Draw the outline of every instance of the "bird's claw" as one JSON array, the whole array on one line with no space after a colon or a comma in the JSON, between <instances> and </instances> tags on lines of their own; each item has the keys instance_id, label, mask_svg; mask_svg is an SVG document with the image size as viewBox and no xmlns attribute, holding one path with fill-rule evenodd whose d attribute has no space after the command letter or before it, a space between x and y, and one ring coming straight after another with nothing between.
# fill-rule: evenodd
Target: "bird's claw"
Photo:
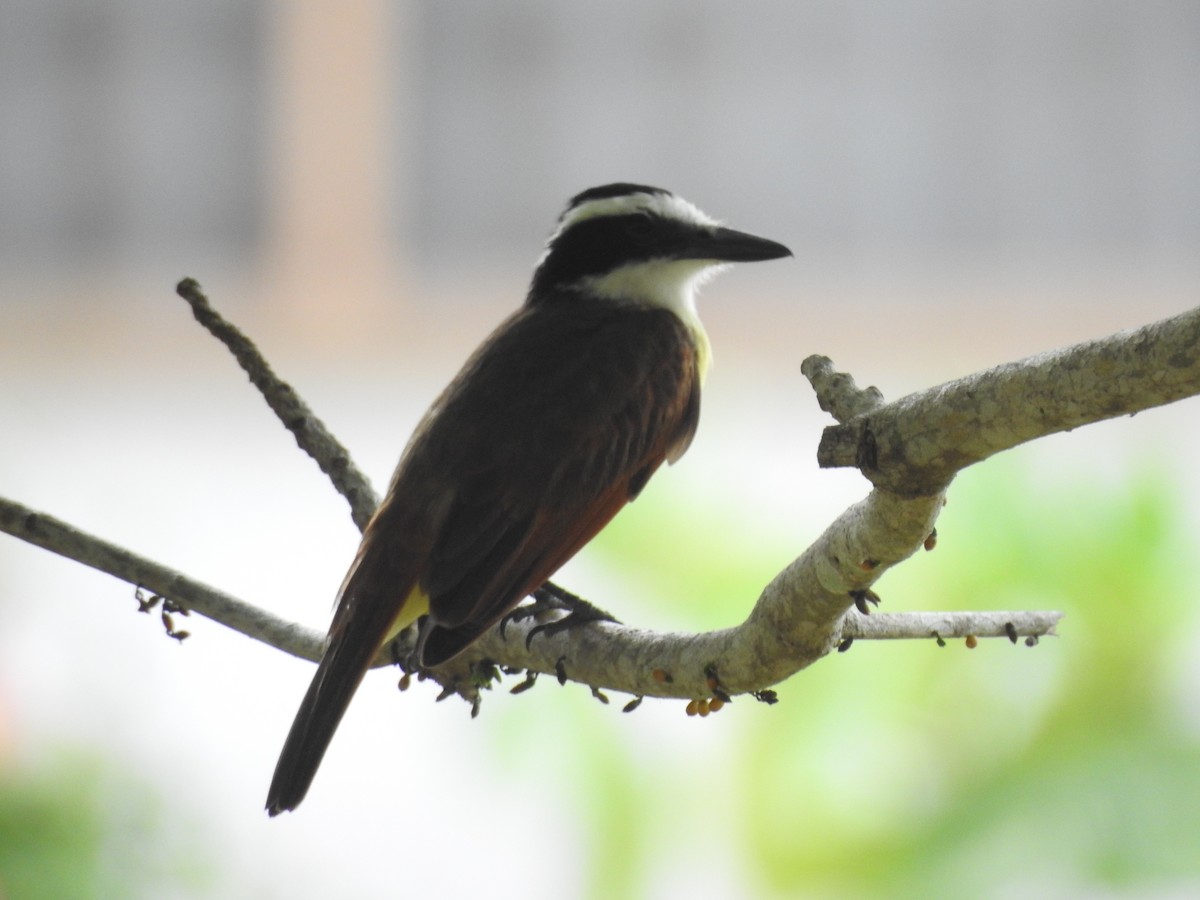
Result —
<instances>
[{"instance_id":1,"label":"bird's claw","mask_svg":"<svg viewBox=\"0 0 1200 900\"><path fill-rule=\"evenodd\" d=\"M501 627L512 621L519 621L551 611L566 611L567 615L534 625L527 634L525 642L527 650L533 638L539 634L553 635L592 622L605 621L619 624L619 620L604 610L552 583L548 582L532 594L533 602L519 607L504 618Z\"/></svg>"}]
</instances>

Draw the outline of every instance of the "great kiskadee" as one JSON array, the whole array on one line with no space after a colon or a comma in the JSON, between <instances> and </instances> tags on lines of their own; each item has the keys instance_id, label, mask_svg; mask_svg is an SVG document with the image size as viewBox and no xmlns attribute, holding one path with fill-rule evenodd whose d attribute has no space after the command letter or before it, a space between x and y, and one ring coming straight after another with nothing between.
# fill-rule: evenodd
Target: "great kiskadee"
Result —
<instances>
[{"instance_id":1,"label":"great kiskadee","mask_svg":"<svg viewBox=\"0 0 1200 900\"><path fill-rule=\"evenodd\" d=\"M421 420L401 457L385 498L371 520L340 590L324 656L297 713L276 767L265 808L273 815L295 808L305 796L323 755L368 666L385 643L423 616L417 648L419 665L432 668L461 652L543 584L641 490L663 462L677 462L691 443L699 418L701 387L710 358L709 341L695 311L695 288L724 263L768 260L791 255L778 243L723 227L690 203L661 188L619 182L584 191L568 202L537 266L525 303L480 346Z\"/></svg>"}]
</instances>

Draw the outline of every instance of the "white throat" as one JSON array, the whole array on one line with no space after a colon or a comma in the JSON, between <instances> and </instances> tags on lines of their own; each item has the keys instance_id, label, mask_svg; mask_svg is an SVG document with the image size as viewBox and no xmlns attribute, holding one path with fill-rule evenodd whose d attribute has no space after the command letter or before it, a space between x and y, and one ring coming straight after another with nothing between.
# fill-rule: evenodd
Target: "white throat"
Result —
<instances>
[{"instance_id":1,"label":"white throat","mask_svg":"<svg viewBox=\"0 0 1200 900\"><path fill-rule=\"evenodd\" d=\"M591 294L619 302L666 309L675 314L688 329L696 345L700 378L704 379L711 361L711 346L696 309L696 291L701 284L727 266L710 260L694 260L652 259L623 266L603 275L589 277L582 280L579 286Z\"/></svg>"}]
</instances>

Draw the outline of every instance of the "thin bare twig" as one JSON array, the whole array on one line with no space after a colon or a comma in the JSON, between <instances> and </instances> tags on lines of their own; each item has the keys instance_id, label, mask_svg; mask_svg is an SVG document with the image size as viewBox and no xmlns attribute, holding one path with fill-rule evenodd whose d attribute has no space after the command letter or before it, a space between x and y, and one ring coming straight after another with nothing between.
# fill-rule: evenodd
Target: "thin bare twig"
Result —
<instances>
[{"instance_id":1,"label":"thin bare twig","mask_svg":"<svg viewBox=\"0 0 1200 900\"><path fill-rule=\"evenodd\" d=\"M228 348L279 419L294 436L299 447L314 459L342 496L348 501L355 524L362 532L378 505L379 499L368 479L356 466L347 451L288 383L278 377L252 341L211 307L210 303L195 279L185 278L178 283L176 293L188 302L197 321Z\"/></svg>"},{"instance_id":2,"label":"thin bare twig","mask_svg":"<svg viewBox=\"0 0 1200 900\"><path fill-rule=\"evenodd\" d=\"M843 618L841 634L843 639L865 640L980 638L1007 638L1015 643L1018 638L1037 638L1056 635L1056 627L1062 616L1061 612L1029 611L964 611L960 612L931 612L875 613L865 616L853 611Z\"/></svg>"},{"instance_id":3,"label":"thin bare twig","mask_svg":"<svg viewBox=\"0 0 1200 900\"><path fill-rule=\"evenodd\" d=\"M285 620L201 582L74 527L58 519L4 498L0 498L0 530L33 544L168 598L184 608L198 613L243 634L296 656L316 662L323 652L323 637L316 632Z\"/></svg>"}]
</instances>

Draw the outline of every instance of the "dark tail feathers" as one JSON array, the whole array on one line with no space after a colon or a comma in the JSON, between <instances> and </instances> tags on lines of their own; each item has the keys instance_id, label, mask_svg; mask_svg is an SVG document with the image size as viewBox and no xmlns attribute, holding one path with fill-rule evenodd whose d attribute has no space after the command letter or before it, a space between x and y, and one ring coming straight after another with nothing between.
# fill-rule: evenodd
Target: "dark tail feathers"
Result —
<instances>
[{"instance_id":1,"label":"dark tail feathers","mask_svg":"<svg viewBox=\"0 0 1200 900\"><path fill-rule=\"evenodd\" d=\"M296 808L305 797L330 742L375 653L370 641L360 642L360 646L346 646L347 641L340 641L328 649L301 704L278 760L265 806L271 816Z\"/></svg>"}]
</instances>

